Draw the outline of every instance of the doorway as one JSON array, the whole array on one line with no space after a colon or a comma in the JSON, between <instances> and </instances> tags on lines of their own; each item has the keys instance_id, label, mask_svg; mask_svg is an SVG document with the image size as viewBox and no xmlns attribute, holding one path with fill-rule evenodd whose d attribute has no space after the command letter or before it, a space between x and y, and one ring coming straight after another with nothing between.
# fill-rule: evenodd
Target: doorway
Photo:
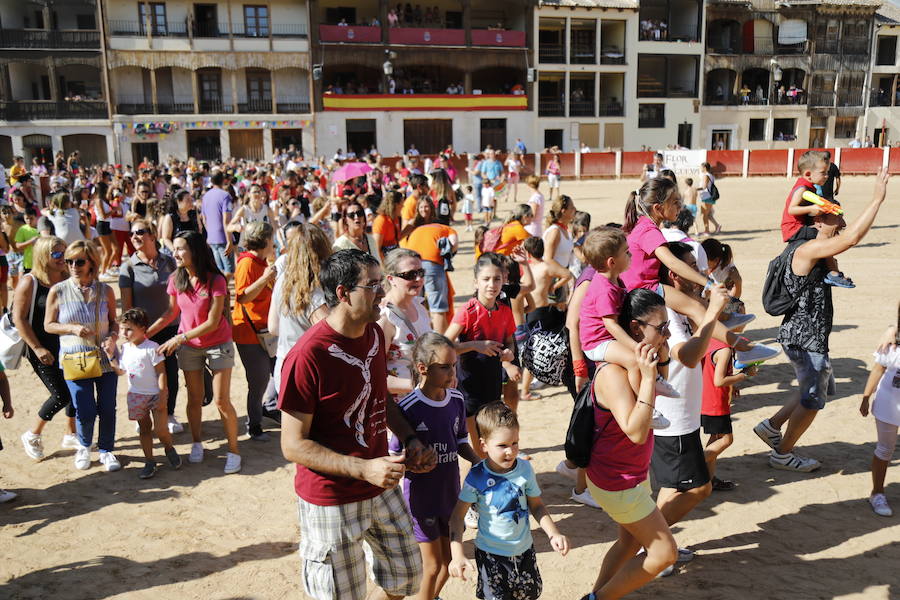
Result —
<instances>
[{"instance_id":1,"label":"doorway","mask_svg":"<svg viewBox=\"0 0 900 600\"><path fill-rule=\"evenodd\" d=\"M376 123L376 119L347 119L345 123L346 133L346 152L356 152L357 157L362 157L366 155L371 147L377 147Z\"/></svg>"},{"instance_id":2,"label":"doorway","mask_svg":"<svg viewBox=\"0 0 900 600\"><path fill-rule=\"evenodd\" d=\"M199 37L218 37L220 34L218 27L217 8L217 4L194 4L194 36Z\"/></svg>"},{"instance_id":3,"label":"doorway","mask_svg":"<svg viewBox=\"0 0 900 600\"><path fill-rule=\"evenodd\" d=\"M710 149L715 150L729 150L732 148L731 143L731 139L732 131L725 129L712 129L712 137Z\"/></svg>"},{"instance_id":4,"label":"doorway","mask_svg":"<svg viewBox=\"0 0 900 600\"><path fill-rule=\"evenodd\" d=\"M690 149L692 145L692 133L693 125L689 123L682 123L678 125L678 131L677 144L681 147Z\"/></svg>"},{"instance_id":5,"label":"doorway","mask_svg":"<svg viewBox=\"0 0 900 600\"><path fill-rule=\"evenodd\" d=\"M295 151L302 157L302 129L273 129L272 132L273 149L281 149L286 152L292 145Z\"/></svg>"},{"instance_id":6,"label":"doorway","mask_svg":"<svg viewBox=\"0 0 900 600\"><path fill-rule=\"evenodd\" d=\"M549 149L555 146L561 151L563 151L563 147L564 129L548 129L544 131L544 148Z\"/></svg>"},{"instance_id":7,"label":"doorway","mask_svg":"<svg viewBox=\"0 0 900 600\"><path fill-rule=\"evenodd\" d=\"M43 134L31 134L23 137L23 156L26 165L30 165L33 158L38 158L41 163L45 165L49 165L53 164L52 141L51 137Z\"/></svg>"},{"instance_id":8,"label":"doorway","mask_svg":"<svg viewBox=\"0 0 900 600\"><path fill-rule=\"evenodd\" d=\"M422 154L437 154L452 143L452 119L409 119L404 121L404 148L409 148L412 143Z\"/></svg>"},{"instance_id":9,"label":"doorway","mask_svg":"<svg viewBox=\"0 0 900 600\"><path fill-rule=\"evenodd\" d=\"M814 148L818 148L825 147L826 135L826 128L822 127L811 127L809 130L809 147Z\"/></svg>"},{"instance_id":10,"label":"doorway","mask_svg":"<svg viewBox=\"0 0 900 600\"><path fill-rule=\"evenodd\" d=\"M221 159L220 135L218 130L187 130L187 136L188 156L204 161L213 161Z\"/></svg>"},{"instance_id":11,"label":"doorway","mask_svg":"<svg viewBox=\"0 0 900 600\"><path fill-rule=\"evenodd\" d=\"M489 146L498 151L502 151L506 149L507 141L506 119L480 119L480 148L485 149Z\"/></svg>"},{"instance_id":12,"label":"doorway","mask_svg":"<svg viewBox=\"0 0 900 600\"><path fill-rule=\"evenodd\" d=\"M886 145L889 139L889 128L875 128L874 131L874 135L872 139L874 146L879 147Z\"/></svg>"},{"instance_id":13,"label":"doorway","mask_svg":"<svg viewBox=\"0 0 900 600\"><path fill-rule=\"evenodd\" d=\"M229 155L241 159L256 161L260 161L264 159L263 132L259 129L241 129L239 130L229 130Z\"/></svg>"},{"instance_id":14,"label":"doorway","mask_svg":"<svg viewBox=\"0 0 900 600\"><path fill-rule=\"evenodd\" d=\"M146 142L142 143L132 143L132 165L137 166L143 162L144 157L148 158L153 164L159 164L159 157L158 144L154 142Z\"/></svg>"}]
</instances>

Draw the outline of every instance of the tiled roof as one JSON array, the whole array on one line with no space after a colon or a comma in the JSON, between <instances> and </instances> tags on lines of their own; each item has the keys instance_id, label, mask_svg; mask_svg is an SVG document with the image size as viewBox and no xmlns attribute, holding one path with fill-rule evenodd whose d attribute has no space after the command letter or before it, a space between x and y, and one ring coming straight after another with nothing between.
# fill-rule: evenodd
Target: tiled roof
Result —
<instances>
[{"instance_id":1,"label":"tiled roof","mask_svg":"<svg viewBox=\"0 0 900 600\"><path fill-rule=\"evenodd\" d=\"M584 8L604 8L639 9L639 0L539 0L538 7L561 7Z\"/></svg>"},{"instance_id":2,"label":"tiled roof","mask_svg":"<svg viewBox=\"0 0 900 600\"><path fill-rule=\"evenodd\" d=\"M890 2L885 1L876 13L876 19L880 22L890 24L900 24L900 7Z\"/></svg>"},{"instance_id":3,"label":"tiled roof","mask_svg":"<svg viewBox=\"0 0 900 600\"><path fill-rule=\"evenodd\" d=\"M872 7L877 8L883 5L882 0L782 0L776 3L789 6L811 5L832 6L863 7Z\"/></svg>"}]
</instances>

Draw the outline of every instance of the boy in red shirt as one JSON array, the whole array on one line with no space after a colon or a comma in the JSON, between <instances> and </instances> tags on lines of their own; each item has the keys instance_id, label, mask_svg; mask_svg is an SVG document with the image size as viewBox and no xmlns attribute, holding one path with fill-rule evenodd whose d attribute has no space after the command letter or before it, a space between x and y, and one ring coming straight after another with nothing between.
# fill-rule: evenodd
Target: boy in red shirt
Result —
<instances>
[{"instance_id":1,"label":"boy in red shirt","mask_svg":"<svg viewBox=\"0 0 900 600\"><path fill-rule=\"evenodd\" d=\"M810 150L803 154L798 161L798 168L801 175L796 181L787 197L781 224L783 241L789 243L814 239L819 231L811 226L811 219L821 213L821 208L803 199L802 195L806 190L818 194L815 186L821 186L827 181L830 162L830 154L823 151ZM852 288L856 285L838 270L837 260L833 257L826 260L829 272L825 280L830 286Z\"/></svg>"},{"instance_id":2,"label":"boy in red shirt","mask_svg":"<svg viewBox=\"0 0 900 600\"><path fill-rule=\"evenodd\" d=\"M703 383L702 390L701 423L704 430L710 437L705 449L705 458L712 481L713 490L722 491L732 490L735 486L734 482L720 479L715 476L716 459L733 443L731 415L731 401L734 384L747 381L757 373L757 366L751 365L737 373L733 373L732 348L715 339L711 339L705 355L702 360L702 373Z\"/></svg>"}]
</instances>

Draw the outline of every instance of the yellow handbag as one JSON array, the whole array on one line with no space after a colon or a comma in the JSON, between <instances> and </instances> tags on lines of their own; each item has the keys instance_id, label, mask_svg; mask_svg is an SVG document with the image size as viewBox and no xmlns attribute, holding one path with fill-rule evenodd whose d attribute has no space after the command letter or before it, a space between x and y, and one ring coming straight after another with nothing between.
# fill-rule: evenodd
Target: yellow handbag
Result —
<instances>
[{"instance_id":1,"label":"yellow handbag","mask_svg":"<svg viewBox=\"0 0 900 600\"><path fill-rule=\"evenodd\" d=\"M100 307L102 287L98 284L98 288L95 296L96 314L94 328L98 349L92 350L65 353L62 358L62 364L65 380L74 381L91 378L96 378L102 376L102 369L99 349L100 345L99 337L100 321Z\"/></svg>"}]
</instances>

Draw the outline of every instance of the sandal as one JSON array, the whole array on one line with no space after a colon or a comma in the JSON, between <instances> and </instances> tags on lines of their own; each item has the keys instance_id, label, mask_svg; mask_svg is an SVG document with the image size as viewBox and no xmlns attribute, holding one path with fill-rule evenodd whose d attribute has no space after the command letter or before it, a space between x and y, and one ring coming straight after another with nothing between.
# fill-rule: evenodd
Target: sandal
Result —
<instances>
[{"instance_id":1,"label":"sandal","mask_svg":"<svg viewBox=\"0 0 900 600\"><path fill-rule=\"evenodd\" d=\"M726 480L722 480L714 476L712 479L712 489L715 491L730 491L735 489L736 485L733 481Z\"/></svg>"}]
</instances>

